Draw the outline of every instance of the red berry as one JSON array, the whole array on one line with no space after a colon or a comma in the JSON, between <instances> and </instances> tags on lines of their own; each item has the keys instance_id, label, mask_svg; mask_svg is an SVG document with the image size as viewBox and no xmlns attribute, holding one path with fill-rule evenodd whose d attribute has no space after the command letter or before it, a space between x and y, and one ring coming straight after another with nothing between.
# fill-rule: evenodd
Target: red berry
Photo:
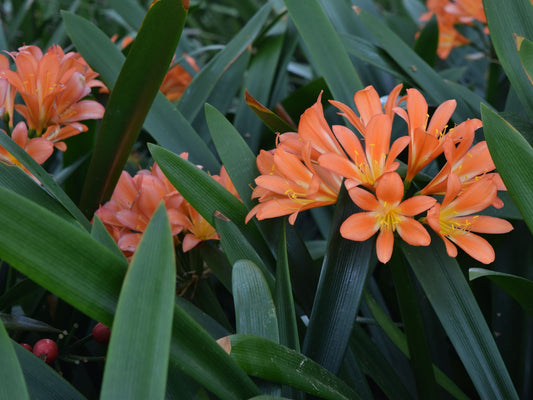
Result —
<instances>
[{"instance_id":1,"label":"red berry","mask_svg":"<svg viewBox=\"0 0 533 400\"><path fill-rule=\"evenodd\" d=\"M99 322L100 323L96 324L92 331L92 335L95 341L102 344L107 344L109 341L111 333L110 328L103 324Z\"/></svg>"},{"instance_id":2,"label":"red berry","mask_svg":"<svg viewBox=\"0 0 533 400\"><path fill-rule=\"evenodd\" d=\"M26 343L20 343L21 346L25 348L31 352L32 352L32 346Z\"/></svg>"},{"instance_id":3,"label":"red berry","mask_svg":"<svg viewBox=\"0 0 533 400\"><path fill-rule=\"evenodd\" d=\"M51 364L57 357L58 353L58 349L57 345L53 340L49 339L42 339L35 343L33 349L33 353L40 358L44 360L47 364Z\"/></svg>"}]
</instances>

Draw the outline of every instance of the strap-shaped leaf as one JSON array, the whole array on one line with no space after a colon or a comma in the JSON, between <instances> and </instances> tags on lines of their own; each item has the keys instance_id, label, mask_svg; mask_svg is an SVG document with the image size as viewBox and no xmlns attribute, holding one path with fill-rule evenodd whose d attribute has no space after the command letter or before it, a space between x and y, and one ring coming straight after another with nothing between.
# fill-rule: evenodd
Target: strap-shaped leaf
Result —
<instances>
[{"instance_id":1,"label":"strap-shaped leaf","mask_svg":"<svg viewBox=\"0 0 533 400\"><path fill-rule=\"evenodd\" d=\"M533 171L531 167L533 164L533 148L516 129L500 116L496 113L483 106L481 109L485 136L492 158L511 196L531 231L533 232Z\"/></svg>"},{"instance_id":2,"label":"strap-shaped leaf","mask_svg":"<svg viewBox=\"0 0 533 400\"><path fill-rule=\"evenodd\" d=\"M533 85L533 42L522 37L517 37L517 46L519 49L519 54L520 60L525 71L531 84Z\"/></svg>"},{"instance_id":3,"label":"strap-shaped leaf","mask_svg":"<svg viewBox=\"0 0 533 400\"><path fill-rule=\"evenodd\" d=\"M10 340L9 336L2 322L0 320L0 354L3 354L0 358L0 381L3 383L0 386L0 398L5 399L30 399L21 367L13 347L18 345Z\"/></svg>"},{"instance_id":4,"label":"strap-shaped leaf","mask_svg":"<svg viewBox=\"0 0 533 400\"><path fill-rule=\"evenodd\" d=\"M163 399L165 394L175 292L175 280L176 272L173 240L165 206L161 203L153 215L135 253L122 287L113 324L106 361L100 399L109 399L126 398L131 399Z\"/></svg>"},{"instance_id":5,"label":"strap-shaped leaf","mask_svg":"<svg viewBox=\"0 0 533 400\"><path fill-rule=\"evenodd\" d=\"M217 110L208 104L205 105L205 112L208 126L218 154L242 200L248 209L251 209L253 205L251 199L252 190L251 187L256 177L260 175L256 165L256 157L234 126Z\"/></svg>"},{"instance_id":6,"label":"strap-shaped leaf","mask_svg":"<svg viewBox=\"0 0 533 400\"><path fill-rule=\"evenodd\" d=\"M522 36L533 41L533 26L531 22L533 19L533 10L530 0L508 0L505 4L505 11L501 7L502 3L497 0L483 0L484 8L490 33L491 40L499 60L512 86L519 98L526 112L533 119L533 88L521 64L517 50L514 35Z\"/></svg>"},{"instance_id":7,"label":"strap-shaped leaf","mask_svg":"<svg viewBox=\"0 0 533 400\"><path fill-rule=\"evenodd\" d=\"M338 378L307 357L289 348L272 342L266 339L251 335L231 335L229 339L229 355L249 374L267 380L284 384L296 388L324 399L339 400L343 399L352 400L359 399L359 395Z\"/></svg>"},{"instance_id":8,"label":"strap-shaped leaf","mask_svg":"<svg viewBox=\"0 0 533 400\"><path fill-rule=\"evenodd\" d=\"M343 184L340 192L328 241L327 249L307 331L304 341L303 348L304 353L333 373L338 373L350 336L355 321L366 280L370 270L371 258L374 247L374 238L363 242L355 242L342 238L339 230L341 225L357 208L349 196Z\"/></svg>"},{"instance_id":9,"label":"strap-shaped leaf","mask_svg":"<svg viewBox=\"0 0 533 400\"><path fill-rule=\"evenodd\" d=\"M313 61L319 72L324 78L335 99L350 105L353 101L354 93L364 87L337 33L317 0L284 0L285 5L311 55Z\"/></svg>"},{"instance_id":10,"label":"strap-shaped leaf","mask_svg":"<svg viewBox=\"0 0 533 400\"><path fill-rule=\"evenodd\" d=\"M134 41L111 93L96 141L80 203L85 215L91 215L97 207L109 198L124 166L167 71L183 28L187 13L180 0L160 0L152 4Z\"/></svg>"},{"instance_id":11,"label":"strap-shaped leaf","mask_svg":"<svg viewBox=\"0 0 533 400\"><path fill-rule=\"evenodd\" d=\"M234 264L232 281L236 320L236 328L238 333L245 334L250 334L266 338L276 343L279 343L279 333L276 309L267 283L261 271L255 264L248 260L239 260Z\"/></svg>"},{"instance_id":12,"label":"strap-shaped leaf","mask_svg":"<svg viewBox=\"0 0 533 400\"><path fill-rule=\"evenodd\" d=\"M271 131L276 133L293 132L297 130L297 128L292 126L286 121L269 109L262 104L256 99L246 90L245 93L245 99L246 103L251 109Z\"/></svg>"},{"instance_id":13,"label":"strap-shaped leaf","mask_svg":"<svg viewBox=\"0 0 533 400\"><path fill-rule=\"evenodd\" d=\"M429 247L411 246L404 242L400 243L402 250L434 309L442 325L468 373L477 391L482 399L519 399L490 330L456 260L447 255L444 245L438 236L432 233L432 241Z\"/></svg>"},{"instance_id":14,"label":"strap-shaped leaf","mask_svg":"<svg viewBox=\"0 0 533 400\"><path fill-rule=\"evenodd\" d=\"M472 280L482 277L487 277L503 289L516 300L517 300L527 313L533 316L533 281L527 279L522 277L510 274L493 271L481 268L469 268L469 279Z\"/></svg>"}]
</instances>

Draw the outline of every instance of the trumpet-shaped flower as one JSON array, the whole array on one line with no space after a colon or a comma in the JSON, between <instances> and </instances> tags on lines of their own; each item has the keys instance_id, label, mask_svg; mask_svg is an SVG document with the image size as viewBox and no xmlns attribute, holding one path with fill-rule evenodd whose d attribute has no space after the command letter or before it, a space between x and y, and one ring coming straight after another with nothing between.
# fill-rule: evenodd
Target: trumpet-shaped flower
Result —
<instances>
[{"instance_id":1,"label":"trumpet-shaped flower","mask_svg":"<svg viewBox=\"0 0 533 400\"><path fill-rule=\"evenodd\" d=\"M464 23L464 14L455 9L455 5L448 0L427 0L426 5L428 12L423 14L420 18L420 21L429 21L434 14L436 16L439 32L437 55L442 59L446 59L453 48L470 43L470 41L459 32L454 26L459 23Z\"/></svg>"},{"instance_id":2,"label":"trumpet-shaped flower","mask_svg":"<svg viewBox=\"0 0 533 400\"><path fill-rule=\"evenodd\" d=\"M97 75L86 63L78 53L69 53L65 54L59 46L53 46L44 54L37 46L23 46L16 52L10 53L16 63L16 71L4 70L0 71L0 77L6 77L10 84L15 87L25 103L15 105L15 109L26 119L29 129L39 136L46 133L48 139L55 143L59 149L63 150L67 147L60 140L88 129L77 121L89 119L97 119L103 117L104 107L95 101L82 99L90 93L91 87L101 85L95 79Z\"/></svg>"},{"instance_id":3,"label":"trumpet-shaped flower","mask_svg":"<svg viewBox=\"0 0 533 400\"><path fill-rule=\"evenodd\" d=\"M22 121L17 124L13 130L11 138L15 142L29 154L37 163L42 164L50 157L53 152L53 144L44 138L28 138L28 131L25 123ZM7 150L0 146L0 161L13 165L17 165L29 173L16 158L11 155Z\"/></svg>"},{"instance_id":4,"label":"trumpet-shaped flower","mask_svg":"<svg viewBox=\"0 0 533 400\"><path fill-rule=\"evenodd\" d=\"M213 227L189 204L173 186L162 172L158 165L154 164L151 171L145 170L138 171L133 177L124 171L121 176L110 200L100 207L95 213L102 221L117 243L120 249L129 257L133 254L152 216L160 202L164 202L170 223L172 233L175 237L183 231L184 235L182 246L184 251L188 251L202 241L219 238ZM182 157L187 159L187 154L183 152ZM232 185L227 177L228 185Z\"/></svg>"},{"instance_id":5,"label":"trumpet-shaped flower","mask_svg":"<svg viewBox=\"0 0 533 400\"><path fill-rule=\"evenodd\" d=\"M170 101L176 101L181 97L188 86L193 79L193 76L182 66L178 64L174 64L167 72L161 85L160 90ZM194 71L198 72L199 70L194 59L188 55L184 55L186 61Z\"/></svg>"},{"instance_id":6,"label":"trumpet-shaped flower","mask_svg":"<svg viewBox=\"0 0 533 400\"><path fill-rule=\"evenodd\" d=\"M423 95L417 89L408 89L405 97L406 101L406 110L399 107L395 108L396 113L405 120L408 126L410 141L408 149L408 164L406 177L406 181L409 182L427 165L443 152L443 144L448 135L446 134L447 124L456 107L456 100L449 100L441 104L436 110L428 124L428 105Z\"/></svg>"},{"instance_id":7,"label":"trumpet-shaped flower","mask_svg":"<svg viewBox=\"0 0 533 400\"><path fill-rule=\"evenodd\" d=\"M400 92L402 88L402 84L398 84L391 92L388 96L384 108L378 94L373 86L367 86L365 89L357 91L354 96L354 102L360 115L359 118L351 108L342 102L332 100L329 102L342 111L341 115L345 117L361 134L364 137L366 137L366 127L370 121L375 115L382 114L388 115L392 120L394 116L394 109Z\"/></svg>"},{"instance_id":8,"label":"trumpet-shaped flower","mask_svg":"<svg viewBox=\"0 0 533 400\"><path fill-rule=\"evenodd\" d=\"M436 204L427 213L427 221L430 226L444 241L448 255L455 258L457 254L456 244L473 258L487 265L495 260L495 252L491 245L483 238L473 233L505 233L514 229L508 221L495 217L480 215L472 215L486 208L494 202L497 192L497 186L489 179L483 179L475 182L463 190L459 177L452 173L448 177L446 194L442 204Z\"/></svg>"},{"instance_id":9,"label":"trumpet-shaped flower","mask_svg":"<svg viewBox=\"0 0 533 400\"><path fill-rule=\"evenodd\" d=\"M336 203L341 181L339 176L336 180L327 181L315 172L309 156L311 149L308 141L306 161L302 162L298 156L279 147L271 152L261 151L257 159L257 166L262 175L255 179L256 187L253 192L252 198L259 198L259 203L247 214L246 223L255 215L259 220L286 215L290 215L289 222L293 225L299 212L307 209Z\"/></svg>"},{"instance_id":10,"label":"trumpet-shaped flower","mask_svg":"<svg viewBox=\"0 0 533 400\"><path fill-rule=\"evenodd\" d=\"M348 181L346 185L349 194L356 205L366 211L351 215L341 226L340 233L346 239L357 241L365 241L378 232L376 247L377 255L380 262L385 263L389 261L392 255L394 240L394 232L398 232L399 236L408 243L415 246L427 246L430 242L430 236L421 223L416 221L413 217L427 210L435 204L436 200L428 196L416 196L403 201L404 189L401 177L395 172L385 174L378 180L375 195L360 187L355 186Z\"/></svg>"},{"instance_id":11,"label":"trumpet-shaped flower","mask_svg":"<svg viewBox=\"0 0 533 400\"><path fill-rule=\"evenodd\" d=\"M354 132L343 126L334 126L333 131L349 157L333 153L326 153L319 157L319 165L324 168L353 181L358 185L362 185L371 189L375 187L377 181L383 174L396 170L400 164L395 160L409 142L408 136L398 138L391 147L390 143L392 120L388 114L378 113L369 120L365 128L365 135L364 148Z\"/></svg>"}]
</instances>

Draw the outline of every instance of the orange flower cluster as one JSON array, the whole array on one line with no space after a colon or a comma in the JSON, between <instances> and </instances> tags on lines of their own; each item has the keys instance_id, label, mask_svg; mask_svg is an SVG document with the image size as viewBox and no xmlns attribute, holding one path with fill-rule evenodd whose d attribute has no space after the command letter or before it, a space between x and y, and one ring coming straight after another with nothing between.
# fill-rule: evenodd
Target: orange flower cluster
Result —
<instances>
[{"instance_id":1,"label":"orange flower cluster","mask_svg":"<svg viewBox=\"0 0 533 400\"><path fill-rule=\"evenodd\" d=\"M503 203L497 196L497 191L506 189L498 174L493 171L495 167L484 141L473 145L475 131L482 126L479 119L470 119L448 130L447 124L457 104L453 99L440 105L429 120L427 102L417 89L408 89L406 95L398 99L402 86L398 85L390 94L384 108L375 89L371 86L355 93L354 100L359 115L347 105L336 101L330 101L354 127L363 140L352 130L344 126L333 126L331 130L325 120L320 100L302 115L298 131L281 135L277 148L269 152L262 151L256 160L262 175L257 178L253 196L260 201L248 214L247 221L254 216L261 219L290 214L289 222L293 224L299 211L324 205L335 203L342 178L352 200L362 211L347 218L340 228L342 237L356 241L365 241L378 232L376 247L378 258L383 263L390 261L396 232L407 243L418 246L428 246L431 239L423 224L432 228L444 241L448 254L454 258L457 254L456 244L474 258L484 263L491 263L495 257L494 250L486 240L474 233L504 233L512 230L511 223L502 219L475 214L489 206L502 207ZM405 198L405 188L414 187L413 179L430 163L443 153L447 162L435 178L412 196ZM396 114L407 124L407 134L390 143L393 120ZM396 159L407 148L407 170L403 179L397 171L400 164ZM445 195L441 204L431 195Z\"/></svg>"},{"instance_id":2,"label":"orange flower cluster","mask_svg":"<svg viewBox=\"0 0 533 400\"><path fill-rule=\"evenodd\" d=\"M484 11L482 0L427 0L426 4L428 11L420 17L420 21L428 21L434 15L436 16L439 30L439 34L437 55L442 59L446 59L453 48L470 43L470 41L459 32L454 26L461 24L471 25L475 20L485 25L485 33L488 33L486 17Z\"/></svg>"},{"instance_id":3,"label":"orange flower cluster","mask_svg":"<svg viewBox=\"0 0 533 400\"><path fill-rule=\"evenodd\" d=\"M37 46L23 46L16 52L8 53L14 61L16 67L15 71L10 70L8 57L0 54L0 110L9 132L13 126L14 109L26 120L16 125L12 138L30 153L37 162L42 163L52 154L54 147L62 151L66 151L66 144L62 141L87 130L87 126L78 121L102 118L105 108L94 100L83 100L91 91L92 87L104 85L95 78L99 75L92 70L78 53L72 52L66 53L58 46L53 46L44 54ZM0 156L4 161L14 162L8 153L2 148ZM17 92L23 100L23 104L13 104Z\"/></svg>"},{"instance_id":4,"label":"orange flower cluster","mask_svg":"<svg viewBox=\"0 0 533 400\"><path fill-rule=\"evenodd\" d=\"M150 220L158 205L163 202L166 208L171 227L171 231L175 238L177 244L181 242L177 235L183 233L181 245L184 252L189 251L203 241L212 240L218 240L219 236L215 230L183 197L172 185L162 172L158 165L154 164L151 170L139 170L134 177L124 170L121 175L110 200L100 207L94 214L100 218L125 255L129 258L133 255ZM237 193L224 168L222 168L219 176L215 175L212 177L232 193L238 197ZM187 154L183 152L182 157L187 159Z\"/></svg>"}]
</instances>

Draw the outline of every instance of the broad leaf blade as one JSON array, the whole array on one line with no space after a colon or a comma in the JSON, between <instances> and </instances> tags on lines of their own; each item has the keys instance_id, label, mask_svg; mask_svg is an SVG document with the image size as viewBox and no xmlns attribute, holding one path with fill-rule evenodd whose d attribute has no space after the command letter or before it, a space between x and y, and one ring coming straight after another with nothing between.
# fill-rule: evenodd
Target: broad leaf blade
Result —
<instances>
[{"instance_id":1,"label":"broad leaf blade","mask_svg":"<svg viewBox=\"0 0 533 400\"><path fill-rule=\"evenodd\" d=\"M133 145L137 138L144 121L166 73L184 25L186 11L179 0L160 0L152 4L134 41L111 93L97 138L81 199L81 208L86 215L91 215L97 207L109 198L131 151Z\"/></svg>"},{"instance_id":2,"label":"broad leaf blade","mask_svg":"<svg viewBox=\"0 0 533 400\"><path fill-rule=\"evenodd\" d=\"M487 277L503 289L517 301L519 302L526 312L533 316L533 281L526 279L522 277L510 274L493 271L481 268L469 268L469 279L472 280L482 277Z\"/></svg>"},{"instance_id":3,"label":"broad leaf blade","mask_svg":"<svg viewBox=\"0 0 533 400\"><path fill-rule=\"evenodd\" d=\"M517 394L494 340L493 336L465 279L456 260L447 255L444 245L436 235L432 234L432 244L427 247L415 247L401 241L402 250L441 322L449 338L466 369L481 398L486 399L502 398L509 399L518 399Z\"/></svg>"},{"instance_id":4,"label":"broad leaf blade","mask_svg":"<svg viewBox=\"0 0 533 400\"><path fill-rule=\"evenodd\" d=\"M235 263L233 267L233 278L232 278L236 320L236 329L238 333L255 335L268 339L273 342L279 343L279 332L276 311L270 290L266 281L260 270L255 264L248 260L240 260Z\"/></svg>"},{"instance_id":5,"label":"broad leaf blade","mask_svg":"<svg viewBox=\"0 0 533 400\"><path fill-rule=\"evenodd\" d=\"M3 354L0 358L0 382L3 382L0 386L0 398L5 399L30 399L24 376L13 346L17 346L17 344L11 341L2 322L0 320L0 354Z\"/></svg>"},{"instance_id":6,"label":"broad leaf blade","mask_svg":"<svg viewBox=\"0 0 533 400\"><path fill-rule=\"evenodd\" d=\"M533 232L533 171L531 167L533 164L533 149L520 133L504 119L496 113L482 106L482 117L484 128L485 137L493 160L511 196L531 231Z\"/></svg>"},{"instance_id":7,"label":"broad leaf blade","mask_svg":"<svg viewBox=\"0 0 533 400\"><path fill-rule=\"evenodd\" d=\"M121 291L113 324L111 338L107 354L100 399L116 399L122 397L132 399L163 399L165 392L175 292L175 278L176 272L173 240L165 207L160 204L151 219L135 252Z\"/></svg>"},{"instance_id":8,"label":"broad leaf blade","mask_svg":"<svg viewBox=\"0 0 533 400\"><path fill-rule=\"evenodd\" d=\"M347 400L359 399L358 395L341 380L310 359L295 351L260 337L249 335L231 335L229 339L229 354L250 375L291 386L324 399Z\"/></svg>"}]
</instances>

